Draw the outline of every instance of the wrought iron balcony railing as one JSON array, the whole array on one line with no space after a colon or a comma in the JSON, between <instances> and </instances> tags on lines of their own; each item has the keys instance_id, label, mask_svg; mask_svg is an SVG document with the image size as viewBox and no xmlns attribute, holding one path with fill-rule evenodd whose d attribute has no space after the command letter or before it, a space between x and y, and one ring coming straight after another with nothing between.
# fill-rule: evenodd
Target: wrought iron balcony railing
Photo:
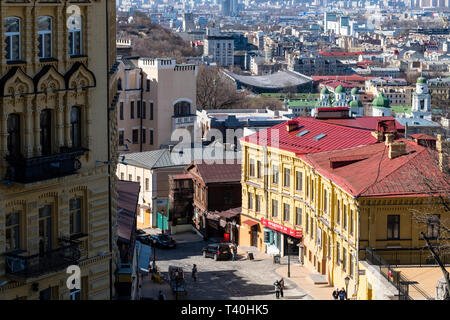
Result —
<instances>
[{"instance_id":1,"label":"wrought iron balcony railing","mask_svg":"<svg viewBox=\"0 0 450 320\"><path fill-rule=\"evenodd\" d=\"M5 178L11 182L28 183L35 182L68 175L74 173L81 168L81 162L77 159L86 152L86 149L75 149L61 148L59 153L50 155L30 158L25 158L18 156L6 156L6 160L10 164Z\"/></svg>"},{"instance_id":2,"label":"wrought iron balcony railing","mask_svg":"<svg viewBox=\"0 0 450 320\"><path fill-rule=\"evenodd\" d=\"M25 279L38 277L48 273L58 272L66 268L70 265L76 264L80 258L80 251L78 250L79 242L64 239L60 239L62 246L58 248L45 252L27 256L27 251L20 251L10 252L5 254L6 260L6 273L9 275Z\"/></svg>"}]
</instances>

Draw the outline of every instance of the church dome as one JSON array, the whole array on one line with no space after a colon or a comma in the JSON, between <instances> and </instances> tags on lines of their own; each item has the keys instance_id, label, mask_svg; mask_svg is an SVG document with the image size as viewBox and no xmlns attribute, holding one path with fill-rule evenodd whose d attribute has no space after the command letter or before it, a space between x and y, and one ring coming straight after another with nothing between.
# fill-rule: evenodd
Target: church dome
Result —
<instances>
[{"instance_id":1,"label":"church dome","mask_svg":"<svg viewBox=\"0 0 450 320\"><path fill-rule=\"evenodd\" d=\"M417 83L422 84L426 84L427 82L426 78L422 77L420 77L417 79Z\"/></svg>"},{"instance_id":2,"label":"church dome","mask_svg":"<svg viewBox=\"0 0 450 320\"><path fill-rule=\"evenodd\" d=\"M359 92L358 88L353 88L351 91L351 95L355 95L359 94Z\"/></svg>"},{"instance_id":3,"label":"church dome","mask_svg":"<svg viewBox=\"0 0 450 320\"><path fill-rule=\"evenodd\" d=\"M377 98L373 100L373 107L379 107L390 108L390 102L388 98L383 95L385 94L381 93L380 94Z\"/></svg>"},{"instance_id":4,"label":"church dome","mask_svg":"<svg viewBox=\"0 0 450 320\"><path fill-rule=\"evenodd\" d=\"M340 94L338 93L343 93L345 92L343 87L342 85L338 85L335 91L335 93Z\"/></svg>"},{"instance_id":5,"label":"church dome","mask_svg":"<svg viewBox=\"0 0 450 320\"><path fill-rule=\"evenodd\" d=\"M329 90L325 87L320 91L320 94L324 95L325 94L329 94Z\"/></svg>"},{"instance_id":6,"label":"church dome","mask_svg":"<svg viewBox=\"0 0 450 320\"><path fill-rule=\"evenodd\" d=\"M363 107L363 105L361 101L359 100L352 100L349 104L350 107L352 108Z\"/></svg>"}]
</instances>

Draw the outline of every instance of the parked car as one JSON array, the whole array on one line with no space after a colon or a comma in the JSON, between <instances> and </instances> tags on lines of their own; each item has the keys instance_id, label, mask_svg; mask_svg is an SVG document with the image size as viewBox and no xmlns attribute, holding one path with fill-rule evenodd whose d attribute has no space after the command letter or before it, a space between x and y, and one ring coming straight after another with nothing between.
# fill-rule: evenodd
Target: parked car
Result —
<instances>
[{"instance_id":1,"label":"parked car","mask_svg":"<svg viewBox=\"0 0 450 320\"><path fill-rule=\"evenodd\" d=\"M217 261L218 260L229 260L232 258L232 254L230 248L230 244L218 243L214 243L216 244L211 244L201 250L204 258L210 257Z\"/></svg>"},{"instance_id":2,"label":"parked car","mask_svg":"<svg viewBox=\"0 0 450 320\"><path fill-rule=\"evenodd\" d=\"M159 234L157 235L152 235L150 236L151 240L156 239L156 247L161 248L175 248L176 246L176 241L171 237L167 235L163 234Z\"/></svg>"},{"instance_id":3,"label":"parked car","mask_svg":"<svg viewBox=\"0 0 450 320\"><path fill-rule=\"evenodd\" d=\"M137 235L142 235L147 233L145 231L141 229L137 229L136 232Z\"/></svg>"},{"instance_id":4,"label":"parked car","mask_svg":"<svg viewBox=\"0 0 450 320\"><path fill-rule=\"evenodd\" d=\"M144 244L148 245L152 245L152 240L151 235L143 235L141 234L136 236L136 240L139 241Z\"/></svg>"}]
</instances>

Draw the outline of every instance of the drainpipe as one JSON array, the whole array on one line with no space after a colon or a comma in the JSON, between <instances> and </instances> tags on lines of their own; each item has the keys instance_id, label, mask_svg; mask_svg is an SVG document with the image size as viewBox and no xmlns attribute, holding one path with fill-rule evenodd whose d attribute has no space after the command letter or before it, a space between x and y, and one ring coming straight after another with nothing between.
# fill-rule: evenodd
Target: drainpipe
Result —
<instances>
[{"instance_id":1,"label":"drainpipe","mask_svg":"<svg viewBox=\"0 0 450 320\"><path fill-rule=\"evenodd\" d=\"M356 222L357 231L356 234L357 234L356 245L356 259L355 278L355 282L354 291L356 295L358 294L359 284L359 253L360 247L359 249L360 231L360 210L358 205L356 201L356 195L353 199L356 209L357 224Z\"/></svg>"},{"instance_id":2,"label":"drainpipe","mask_svg":"<svg viewBox=\"0 0 450 320\"><path fill-rule=\"evenodd\" d=\"M140 152L144 151L143 150L143 145L142 140L143 134L142 130L143 126L143 72L141 67L140 69L140 79L141 77L140 86L140 109L141 107L140 114L140 137L141 135L140 144Z\"/></svg>"}]
</instances>

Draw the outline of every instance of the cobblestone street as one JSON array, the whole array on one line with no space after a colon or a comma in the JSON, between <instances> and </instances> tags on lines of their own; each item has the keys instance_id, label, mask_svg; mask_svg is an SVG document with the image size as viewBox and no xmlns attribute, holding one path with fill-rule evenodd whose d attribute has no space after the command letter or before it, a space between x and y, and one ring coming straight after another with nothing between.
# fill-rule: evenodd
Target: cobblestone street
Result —
<instances>
[{"instance_id":1,"label":"cobblestone street","mask_svg":"<svg viewBox=\"0 0 450 320\"><path fill-rule=\"evenodd\" d=\"M204 258L201 254L201 249L211 242L204 241L195 234L189 232L173 236L178 246L174 249L156 249L156 264L161 273L167 278L169 265L182 267L184 271L187 294L184 299L194 300L203 299L226 300L240 300L275 299L273 282L281 277L275 271L280 265L274 265L270 256L260 253L255 253L255 260L248 260L244 251L240 248L237 261L215 261L210 258ZM284 299L313 299L293 282L285 278ZM167 285L158 285L146 280L142 288L143 295L147 294L154 296L161 288L169 300L174 298ZM191 276L191 270L194 263L198 268L198 279L195 283ZM286 263L284 258L281 263Z\"/></svg>"}]
</instances>

